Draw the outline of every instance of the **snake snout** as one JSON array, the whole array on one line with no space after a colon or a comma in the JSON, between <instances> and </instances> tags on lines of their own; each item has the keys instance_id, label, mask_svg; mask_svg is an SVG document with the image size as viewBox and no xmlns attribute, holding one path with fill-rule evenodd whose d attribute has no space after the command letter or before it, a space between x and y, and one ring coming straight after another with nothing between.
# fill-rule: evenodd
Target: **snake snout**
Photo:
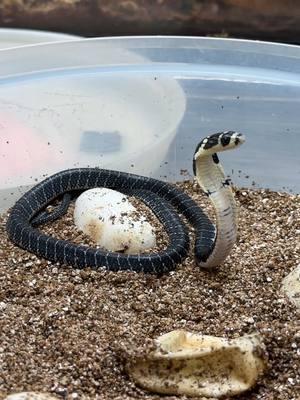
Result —
<instances>
[{"instance_id":1,"label":"snake snout","mask_svg":"<svg viewBox=\"0 0 300 400\"><path fill-rule=\"evenodd\" d=\"M235 146L238 146L244 143L246 139L244 135L240 133L236 133L233 139L234 139L234 142Z\"/></svg>"}]
</instances>

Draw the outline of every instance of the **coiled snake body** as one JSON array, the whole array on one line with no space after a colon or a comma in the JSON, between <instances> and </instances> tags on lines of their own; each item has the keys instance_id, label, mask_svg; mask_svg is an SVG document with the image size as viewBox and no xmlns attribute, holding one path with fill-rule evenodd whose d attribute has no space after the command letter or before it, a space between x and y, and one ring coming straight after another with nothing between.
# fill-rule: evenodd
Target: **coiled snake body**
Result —
<instances>
[{"instance_id":1,"label":"coiled snake body","mask_svg":"<svg viewBox=\"0 0 300 400\"><path fill-rule=\"evenodd\" d=\"M195 261L202 267L210 268L221 264L229 253L236 239L236 208L231 188L220 165L216 152L234 148L245 141L243 135L232 131L213 134L203 139L196 148L193 160L194 173L200 185L211 200L216 210L217 226L215 227L207 216L189 196L171 184L154 179L122 172L92 168L79 168L62 171L42 181L22 196L16 203L11 210L6 227L9 238L20 247L52 261L71 265L78 268L90 267L95 268L103 267L113 271L125 270L160 274L171 270L186 257L189 247L189 235L186 227L179 217L179 211L195 229ZM37 229L38 225L47 221L56 219L66 211L69 201L69 193L90 189L97 187L108 187L140 198L151 208L164 225L169 237L169 244L166 250L151 254L139 254L133 255L110 252L100 249L79 245L44 234ZM51 214L43 211L52 201L64 195L61 207Z\"/></svg>"}]
</instances>

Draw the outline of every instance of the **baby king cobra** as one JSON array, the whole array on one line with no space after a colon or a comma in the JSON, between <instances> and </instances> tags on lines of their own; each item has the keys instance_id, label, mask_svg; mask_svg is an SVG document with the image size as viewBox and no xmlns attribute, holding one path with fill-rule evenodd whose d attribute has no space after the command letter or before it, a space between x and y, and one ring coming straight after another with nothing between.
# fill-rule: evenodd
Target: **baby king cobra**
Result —
<instances>
[{"instance_id":1,"label":"baby king cobra","mask_svg":"<svg viewBox=\"0 0 300 400\"><path fill-rule=\"evenodd\" d=\"M222 151L235 148L244 142L244 136L238 132L228 131L210 135L203 139L196 148L193 159L193 169L198 183L212 202L216 213L216 227L196 203L185 193L171 184L155 179L127 173L96 168L79 168L62 171L39 183L20 198L11 210L6 227L9 238L20 247L46 259L80 268L88 267L103 268L113 271L127 270L139 272L160 274L174 269L187 255L189 248L189 236L187 228L180 218L181 213L194 228L195 234L195 246L194 251L196 263L201 267L210 268L220 265L230 252L236 240L237 230L237 212L230 181L226 178L216 153ZM169 244L165 250L149 254L136 254L132 255L79 245L47 235L37 229L38 225L58 218L66 212L72 196L81 192L96 187L105 187L117 190L125 194L136 196L149 206L164 226L169 238ZM64 198L60 206L50 214L45 210L47 206L60 197Z\"/></svg>"}]
</instances>

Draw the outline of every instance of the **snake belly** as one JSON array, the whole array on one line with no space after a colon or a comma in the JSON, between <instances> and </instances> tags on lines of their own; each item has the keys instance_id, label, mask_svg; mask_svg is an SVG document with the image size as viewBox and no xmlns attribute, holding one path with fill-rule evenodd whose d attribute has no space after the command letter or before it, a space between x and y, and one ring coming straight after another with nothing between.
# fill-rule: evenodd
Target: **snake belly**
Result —
<instances>
[{"instance_id":1,"label":"snake belly","mask_svg":"<svg viewBox=\"0 0 300 400\"><path fill-rule=\"evenodd\" d=\"M195 245L194 252L197 263L205 262L212 252L216 235L215 227L207 216L189 196L179 189L171 184L151 178L117 171L95 168L76 168L63 171L49 177L24 194L16 203L11 210L6 227L9 238L18 246L51 261L70 265L77 268L104 268L111 271L118 271L125 270L148 273L160 274L175 269L176 265L182 262L187 255L189 248L189 231L177 213L182 214L194 228L195 234ZM132 255L106 251L102 249L79 245L44 234L33 225L34 218L52 202L66 193L74 191L82 191L97 187L104 187L114 189L124 193L138 197L150 207L164 226L169 238L169 244L165 250L154 253Z\"/></svg>"}]
</instances>

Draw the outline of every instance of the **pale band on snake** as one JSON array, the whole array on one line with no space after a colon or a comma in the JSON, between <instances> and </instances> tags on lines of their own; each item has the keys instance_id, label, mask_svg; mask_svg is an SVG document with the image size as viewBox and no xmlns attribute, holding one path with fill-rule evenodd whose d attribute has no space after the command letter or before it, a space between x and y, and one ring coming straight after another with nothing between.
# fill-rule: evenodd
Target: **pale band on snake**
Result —
<instances>
[{"instance_id":1,"label":"pale band on snake","mask_svg":"<svg viewBox=\"0 0 300 400\"><path fill-rule=\"evenodd\" d=\"M101 268L112 271L126 270L145 273L160 274L173 270L186 258L189 250L189 231L178 214L182 214L194 229L195 235L194 257L197 265L208 269L216 267L223 263L236 241L237 233L237 210L230 181L226 178L216 153L238 147L245 139L241 133L227 131L210 135L203 139L196 148L193 159L193 171L200 186L212 202L216 215L216 227L194 200L176 186L156 179L123 172L96 168L78 168L62 171L45 179L27 192L15 203L10 212L6 227L9 238L18 246L50 261L70 265L77 268L91 267L96 269ZM81 192L96 187L105 187L138 197L149 206L163 224L169 239L167 249L148 254L126 254L107 251L103 249L79 245L44 234L38 229L39 225L59 218L66 212L73 196ZM45 211L46 207L58 198L62 198L61 205L51 213Z\"/></svg>"}]
</instances>

